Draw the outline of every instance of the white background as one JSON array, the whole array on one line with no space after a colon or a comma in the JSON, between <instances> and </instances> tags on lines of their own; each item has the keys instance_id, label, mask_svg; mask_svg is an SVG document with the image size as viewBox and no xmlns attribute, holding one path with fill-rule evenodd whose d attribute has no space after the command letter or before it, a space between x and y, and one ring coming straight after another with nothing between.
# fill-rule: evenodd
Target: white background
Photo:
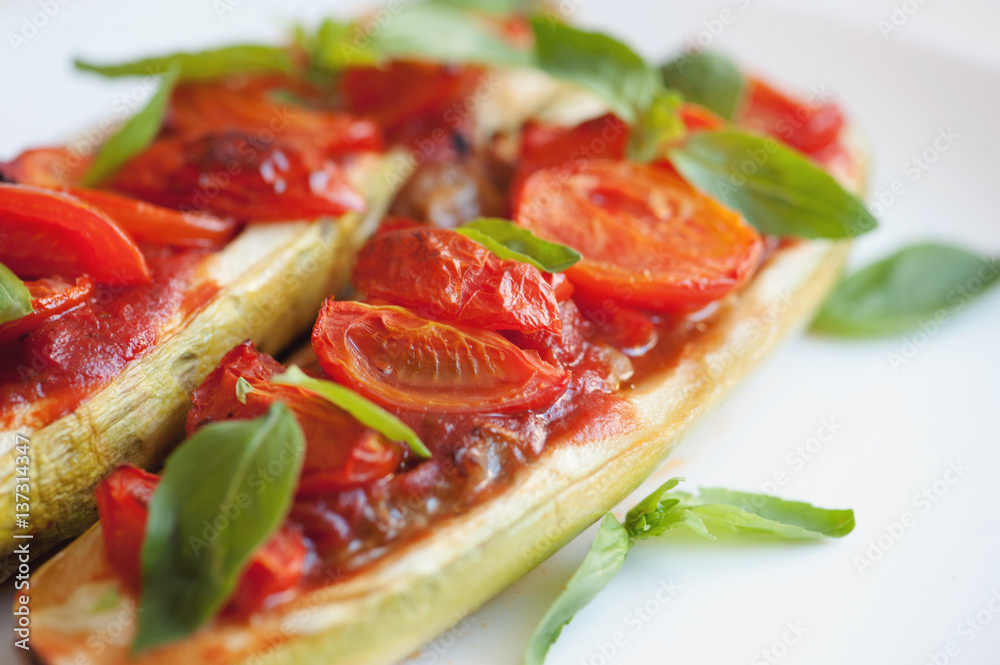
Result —
<instances>
[{"instance_id":1,"label":"white background","mask_svg":"<svg viewBox=\"0 0 1000 665\"><path fill-rule=\"evenodd\" d=\"M934 334L851 343L810 337L789 341L693 432L654 484L672 475L686 475L692 484L760 491L780 471L788 475L778 494L830 507L854 507L859 526L844 540L790 546L761 540L707 543L677 534L636 547L619 577L567 629L548 659L553 665L779 663L785 664L1000 663L1000 616L987 609L992 593L1000 597L1000 519L996 510L1000 457L997 413L1000 406L1000 292L992 292ZM1000 90L1000 4L983 0L909 0L895 4L912 10L897 30L883 36L877 22L892 19L893 2L863 0L663 2L631 0L565 0L578 9L573 19L626 37L650 57L662 57L699 35L771 78L804 91L819 85L839 98L871 142L874 158L873 197L900 179L905 193L885 205L882 229L858 242L854 263L863 263L917 239L948 240L994 255L1000 251L997 215ZM278 38L293 19L309 20L356 3L297 0L229 0L234 10L221 15L212 0L177 0L157 4L119 0L67 0L16 53L8 38L46 3L21 0L0 5L0 159L27 147L67 138L115 113L135 82L108 82L72 71L71 56L108 60L236 41ZM514 665L536 621L583 556L592 536L590 531L440 640L420 650L413 662ZM911 158L932 147L938 131L950 129L959 138L914 180ZM789 461L826 423L835 423L835 435L804 463ZM892 543L871 566L857 567L881 535ZM896 539L885 535L908 512L916 521ZM669 581L679 588L666 604L655 600L657 589ZM951 464L969 468L953 485L944 481ZM915 502L915 495L936 489L935 503ZM980 631L963 622L979 613ZM894 367L891 354L910 357ZM648 623L635 611L648 605ZM609 645L616 631L622 646ZM0 650L0 663L14 659Z\"/></svg>"}]
</instances>

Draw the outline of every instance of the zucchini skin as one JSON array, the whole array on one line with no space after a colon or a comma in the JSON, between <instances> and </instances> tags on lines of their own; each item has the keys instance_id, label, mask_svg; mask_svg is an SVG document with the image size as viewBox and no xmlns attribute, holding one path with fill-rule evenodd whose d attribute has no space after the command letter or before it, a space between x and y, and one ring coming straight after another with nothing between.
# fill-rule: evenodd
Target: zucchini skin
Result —
<instances>
[{"instance_id":1,"label":"zucchini skin","mask_svg":"<svg viewBox=\"0 0 1000 665\"><path fill-rule=\"evenodd\" d=\"M0 557L8 557L15 549L14 533L31 533L31 555L38 555L61 542L79 535L98 519L93 493L94 486L117 465L128 463L155 469L183 436L184 422L190 403L189 396L231 347L249 337L274 354L311 326L321 301L346 283L352 257L363 235L373 230L396 192L387 174L405 172L401 154L391 152L385 156L366 155L358 158L353 174L370 205L366 215L349 214L340 219L254 225L198 267L197 282L213 281L221 287L217 295L206 305L164 331L162 340L146 355L132 362L113 382L87 399L76 411L38 430L18 430L30 438L30 531L15 530L15 432L0 432ZM12 571L10 566L1 569L0 582Z\"/></svg>"}]
</instances>

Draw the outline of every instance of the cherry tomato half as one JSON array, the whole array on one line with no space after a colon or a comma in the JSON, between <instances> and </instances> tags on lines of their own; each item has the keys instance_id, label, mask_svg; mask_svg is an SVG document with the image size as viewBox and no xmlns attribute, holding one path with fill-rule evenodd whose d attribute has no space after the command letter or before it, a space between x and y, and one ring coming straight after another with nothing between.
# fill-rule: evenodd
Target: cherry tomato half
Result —
<instances>
[{"instance_id":1,"label":"cherry tomato half","mask_svg":"<svg viewBox=\"0 0 1000 665\"><path fill-rule=\"evenodd\" d=\"M757 265L762 251L761 237L739 215L694 189L676 174L655 165L605 161L597 161L569 175L551 170L538 171L526 181L516 205L515 220L541 237L576 248L585 258L565 273L577 289L593 298L608 298L632 308L659 311L679 311L695 309L720 298L745 282Z\"/></svg>"},{"instance_id":2,"label":"cherry tomato half","mask_svg":"<svg viewBox=\"0 0 1000 665\"><path fill-rule=\"evenodd\" d=\"M74 277L87 274L100 284L125 285L150 282L150 274L146 261L134 241L103 212L71 196L52 190L22 185L0 184L0 237L5 238L0 245L0 261L21 277L42 277L56 275Z\"/></svg>"},{"instance_id":3,"label":"cherry tomato half","mask_svg":"<svg viewBox=\"0 0 1000 665\"><path fill-rule=\"evenodd\" d=\"M764 132L807 154L819 151L836 142L844 125L844 117L838 106L830 102L808 103L791 98L761 80L751 77L748 82L748 88L746 100L737 120L738 124Z\"/></svg>"},{"instance_id":4,"label":"cherry tomato half","mask_svg":"<svg viewBox=\"0 0 1000 665\"><path fill-rule=\"evenodd\" d=\"M483 72L480 67L444 65L425 62L395 60L383 67L355 67L346 69L340 76L339 88L345 108L350 113L373 117L384 132L389 143L417 148L426 159L456 152L450 134L471 135L475 114L465 106L479 87Z\"/></svg>"},{"instance_id":5,"label":"cherry tomato half","mask_svg":"<svg viewBox=\"0 0 1000 665\"><path fill-rule=\"evenodd\" d=\"M0 163L0 176L9 182L55 188L77 184L82 180L92 160L89 156L81 156L64 147L51 147L26 150L9 162Z\"/></svg>"},{"instance_id":6,"label":"cherry tomato half","mask_svg":"<svg viewBox=\"0 0 1000 665\"><path fill-rule=\"evenodd\" d=\"M198 138L207 134L236 130L266 143L278 137L282 142L316 147L328 156L363 151L379 151L383 149L382 131L373 120L356 117L347 113L314 109L307 106L279 102L278 93L288 90L295 92L306 84L288 78L272 77L236 77L206 82L187 82L177 86L172 95L165 132L188 138ZM310 91L303 90L302 95L308 95Z\"/></svg>"},{"instance_id":7,"label":"cherry tomato half","mask_svg":"<svg viewBox=\"0 0 1000 665\"><path fill-rule=\"evenodd\" d=\"M460 322L488 330L516 330L524 332L547 330L557 333L561 330L558 306L553 288L538 269L522 262L500 259L482 245L452 230L419 227L379 233L362 248L352 274L352 282L357 290L373 299L409 308L435 319Z\"/></svg>"},{"instance_id":8,"label":"cherry tomato half","mask_svg":"<svg viewBox=\"0 0 1000 665\"><path fill-rule=\"evenodd\" d=\"M308 552L308 548L301 531L285 522L271 537L266 543L255 552L225 610L225 614L245 618L257 612L268 609L280 595L295 588L304 577Z\"/></svg>"},{"instance_id":9,"label":"cherry tomato half","mask_svg":"<svg viewBox=\"0 0 1000 665\"><path fill-rule=\"evenodd\" d=\"M118 467L96 487L95 494L107 559L129 589L135 591L139 589L141 581L140 554L144 538L150 500L159 481L159 477L131 465Z\"/></svg>"},{"instance_id":10,"label":"cherry tomato half","mask_svg":"<svg viewBox=\"0 0 1000 665\"><path fill-rule=\"evenodd\" d=\"M297 491L297 496L320 496L364 485L394 472L404 456L402 446L390 442L376 432L362 425L350 415L327 401L299 387L270 383L272 376L285 368L270 357L257 351L252 342L246 341L229 351L192 396L193 405L187 419L187 431L189 435L205 424L228 419L250 419L263 415L275 400L285 403L292 410L304 432L306 440L306 453ZM242 377L250 384L252 391L245 395L245 403L238 401L236 390L237 381Z\"/></svg>"},{"instance_id":11,"label":"cherry tomato half","mask_svg":"<svg viewBox=\"0 0 1000 665\"><path fill-rule=\"evenodd\" d=\"M338 216L348 211L362 211L366 205L364 198L349 181L344 168L329 160L320 149L274 140L266 143L239 131L223 134L210 134L197 139L161 138L119 171L110 184L111 188L139 199L187 212L206 211L244 221L275 221L313 219L326 215Z\"/></svg>"},{"instance_id":12,"label":"cherry tomato half","mask_svg":"<svg viewBox=\"0 0 1000 665\"><path fill-rule=\"evenodd\" d=\"M541 360L535 352L522 350L495 332L436 322L395 306L372 306L356 302L328 300L321 311L312 335L313 348L324 370L333 378L385 407L409 411L447 413L513 413L547 408L565 391L569 380L568 373Z\"/></svg>"},{"instance_id":13,"label":"cherry tomato half","mask_svg":"<svg viewBox=\"0 0 1000 665\"><path fill-rule=\"evenodd\" d=\"M0 325L0 343L5 343L21 337L33 330L44 321L54 318L84 302L93 293L95 286L94 281L88 277L80 277L72 284L58 277L53 277L24 283L31 295L33 311L25 316Z\"/></svg>"}]
</instances>

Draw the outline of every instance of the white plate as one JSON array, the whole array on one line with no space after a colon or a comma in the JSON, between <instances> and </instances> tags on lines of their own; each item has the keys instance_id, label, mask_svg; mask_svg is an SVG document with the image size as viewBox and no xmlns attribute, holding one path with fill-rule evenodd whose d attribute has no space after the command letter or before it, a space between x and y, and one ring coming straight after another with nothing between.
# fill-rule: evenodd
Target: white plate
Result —
<instances>
[{"instance_id":1,"label":"white plate","mask_svg":"<svg viewBox=\"0 0 1000 665\"><path fill-rule=\"evenodd\" d=\"M696 428L668 467L634 498L671 475L685 475L695 484L760 491L782 471L788 477L777 493L829 507L854 507L859 526L845 539L795 546L764 541L707 543L677 534L636 547L618 578L565 630L548 661L551 665L777 663L788 664L997 663L1000 657L1000 529L995 490L1000 472L1000 345L1000 291L968 306L955 320L933 333L863 343L810 338L792 340L761 365L725 403ZM566 1L581 7L580 20L628 35L650 54L664 54L732 10L733 20L713 42L761 72L804 90L821 85L842 100L873 145L875 195L900 181L906 192L885 208L882 229L859 242L855 258L864 263L908 242L926 239L954 241L990 254L1000 251L996 195L1000 52L974 36L995 34L996 7L969 0L951 3L952 12L930 2L884 40L876 22L892 13L891 3L811 3L809 8L743 0L703 4ZM169 49L276 36L291 17L316 17L331 8L302 0L276 2L231 1L235 11L217 16L213 3L184 0L167 8L117 1L101 4L67 3L19 53L4 51L0 155L70 135L106 115L128 83L109 84L71 74L67 58L80 53L110 59ZM408 662L514 665L535 623L589 547L592 530ZM933 149L936 135L948 131L958 136L915 181L912 157ZM17 26L36 4L19 1L0 11L0 24ZM887 547L879 560L859 571L858 562L881 540ZM889 534L907 513L914 518L897 539ZM825 422L837 431L816 449ZM914 498L924 491L941 493L930 503ZM797 461L800 447L812 447L809 460ZM954 465L966 469L957 479L948 469ZM908 358L894 366L892 353Z\"/></svg>"}]
</instances>

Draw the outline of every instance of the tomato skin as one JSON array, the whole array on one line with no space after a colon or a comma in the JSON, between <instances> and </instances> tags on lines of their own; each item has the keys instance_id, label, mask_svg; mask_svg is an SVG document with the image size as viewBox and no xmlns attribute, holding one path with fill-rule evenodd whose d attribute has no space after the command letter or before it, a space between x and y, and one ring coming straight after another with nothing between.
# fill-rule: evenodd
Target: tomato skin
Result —
<instances>
[{"instance_id":1,"label":"tomato skin","mask_svg":"<svg viewBox=\"0 0 1000 665\"><path fill-rule=\"evenodd\" d=\"M357 302L328 300L323 306L312 334L313 348L325 372L336 380L386 408L423 413L513 413L542 410L551 405L565 390L569 381L568 373L541 360L536 353L522 350L497 333L455 324L439 323L395 306L372 306Z\"/></svg>"},{"instance_id":2,"label":"tomato skin","mask_svg":"<svg viewBox=\"0 0 1000 665\"><path fill-rule=\"evenodd\" d=\"M300 387L270 383L271 377L286 368L269 356L258 351L252 342L246 341L231 349L192 395L193 406L187 417L186 429L189 436L201 427L212 422L232 419L243 420L264 415L275 400L283 402L292 410L304 432L306 440L306 454L297 490L298 497L318 496L362 486L395 472L404 457L403 447L388 441L376 432L364 426L344 411ZM236 383L242 376L252 388L242 404L236 397Z\"/></svg>"},{"instance_id":3,"label":"tomato skin","mask_svg":"<svg viewBox=\"0 0 1000 665\"><path fill-rule=\"evenodd\" d=\"M558 332L544 330L531 333L510 332L504 333L505 337L522 349L535 351L544 361L559 367L569 367L580 361L586 349L585 344L593 335L593 327L584 320L575 302L569 298L560 300L559 307L562 329Z\"/></svg>"},{"instance_id":4,"label":"tomato skin","mask_svg":"<svg viewBox=\"0 0 1000 665\"><path fill-rule=\"evenodd\" d=\"M94 281L88 277L79 277L71 284L59 278L47 278L25 283L32 297L33 312L18 319L0 324L0 343L6 343L29 333L44 321L54 318L84 302L91 296L95 288Z\"/></svg>"},{"instance_id":5,"label":"tomato skin","mask_svg":"<svg viewBox=\"0 0 1000 665\"><path fill-rule=\"evenodd\" d=\"M277 596L296 588L305 575L308 547L300 530L285 523L253 556L225 610L226 614L245 618L272 605Z\"/></svg>"},{"instance_id":6,"label":"tomato skin","mask_svg":"<svg viewBox=\"0 0 1000 665\"><path fill-rule=\"evenodd\" d=\"M522 129L522 139L519 163L511 189L512 194L516 196L524 182L531 174L539 170L559 167L564 170L570 171L586 167L591 161L605 159L619 160L625 158L630 135L629 127L619 117L609 113L571 127L547 124L530 119Z\"/></svg>"},{"instance_id":7,"label":"tomato skin","mask_svg":"<svg viewBox=\"0 0 1000 665\"><path fill-rule=\"evenodd\" d=\"M150 282L150 273L144 257L133 240L104 213L71 196L51 190L25 185L0 184L0 236L6 238L0 246L0 261L21 277L42 277L55 275L74 277L87 274L100 284L126 285Z\"/></svg>"},{"instance_id":8,"label":"tomato skin","mask_svg":"<svg viewBox=\"0 0 1000 665\"><path fill-rule=\"evenodd\" d=\"M96 487L95 492L104 542L105 556L126 588L137 594L141 587L141 552L144 540L150 502L160 477L129 465L124 465L117 468ZM266 606L266 601L275 594L294 588L301 579L304 573L307 549L301 533L284 525L261 547L255 552L238 585L228 611L234 611L245 616Z\"/></svg>"},{"instance_id":9,"label":"tomato skin","mask_svg":"<svg viewBox=\"0 0 1000 665\"><path fill-rule=\"evenodd\" d=\"M118 468L96 486L95 494L107 559L128 589L136 592L141 586L141 568L140 555L145 533L149 502L160 477L130 465L125 465Z\"/></svg>"},{"instance_id":10,"label":"tomato skin","mask_svg":"<svg viewBox=\"0 0 1000 665\"><path fill-rule=\"evenodd\" d=\"M762 252L762 241L758 233L738 215L692 187L675 173L655 165L606 161L597 161L571 174L561 174L553 169L538 171L527 180L517 202L515 221L542 237L576 248L585 258L565 272L577 290L592 299L610 299L630 308L664 312L694 310L722 297L745 282L757 266Z\"/></svg>"},{"instance_id":11,"label":"tomato skin","mask_svg":"<svg viewBox=\"0 0 1000 665\"><path fill-rule=\"evenodd\" d=\"M330 160L318 148L286 143L279 139L264 143L245 133L229 132L222 134L210 134L195 139L177 138L161 138L123 167L110 183L111 189L155 204L187 212L205 211L242 221L279 221L313 219L323 216L339 216L348 211L364 211L366 200L349 181L344 168Z\"/></svg>"},{"instance_id":12,"label":"tomato skin","mask_svg":"<svg viewBox=\"0 0 1000 665\"><path fill-rule=\"evenodd\" d=\"M455 133L468 137L473 131L474 114L466 109L465 104L478 88L484 72L480 67L445 65L426 62L395 60L382 67L355 67L344 70L339 78L339 92L346 110L353 114L372 117L383 129L388 143L416 148L426 159L436 159L457 153L452 137Z\"/></svg>"},{"instance_id":13,"label":"tomato skin","mask_svg":"<svg viewBox=\"0 0 1000 665\"><path fill-rule=\"evenodd\" d=\"M737 119L739 124L770 134L806 154L816 153L833 144L838 140L845 121L840 108L835 104L827 102L817 105L802 102L786 95L760 79L750 77L745 105Z\"/></svg>"},{"instance_id":14,"label":"tomato skin","mask_svg":"<svg viewBox=\"0 0 1000 665\"><path fill-rule=\"evenodd\" d=\"M321 110L276 101L275 92L288 89L307 97L316 91L299 89L306 85L293 79L277 76L234 77L206 82L186 82L177 86L172 94L165 130L167 134L191 139L226 131L236 131L252 136L262 143L268 143L278 137L283 143L293 143L299 146L314 146L328 156L365 151L382 151L384 146L381 130L374 121L338 111Z\"/></svg>"},{"instance_id":15,"label":"tomato skin","mask_svg":"<svg viewBox=\"0 0 1000 665\"><path fill-rule=\"evenodd\" d=\"M659 335L651 318L640 311L626 307L611 299L599 300L592 299L578 293L575 299L583 316L593 324L603 340L630 356L639 356L651 349L658 341Z\"/></svg>"},{"instance_id":16,"label":"tomato skin","mask_svg":"<svg viewBox=\"0 0 1000 665\"><path fill-rule=\"evenodd\" d=\"M552 286L538 269L522 262L500 259L482 245L459 233L447 229L419 227L379 233L362 248L352 274L352 282L357 290L373 299L415 310L434 319L459 322L488 330L515 330L526 332L545 330L557 333L561 330L558 306Z\"/></svg>"},{"instance_id":17,"label":"tomato skin","mask_svg":"<svg viewBox=\"0 0 1000 665\"><path fill-rule=\"evenodd\" d=\"M26 150L9 162L0 163L0 176L9 182L56 188L76 184L81 181L92 160L89 156L79 156L64 147L50 147Z\"/></svg>"},{"instance_id":18,"label":"tomato skin","mask_svg":"<svg viewBox=\"0 0 1000 665\"><path fill-rule=\"evenodd\" d=\"M681 119L684 123L687 130L691 132L705 130L720 130L726 127L726 122L722 117L710 110L697 104L687 102L680 105L679 112Z\"/></svg>"}]
</instances>

